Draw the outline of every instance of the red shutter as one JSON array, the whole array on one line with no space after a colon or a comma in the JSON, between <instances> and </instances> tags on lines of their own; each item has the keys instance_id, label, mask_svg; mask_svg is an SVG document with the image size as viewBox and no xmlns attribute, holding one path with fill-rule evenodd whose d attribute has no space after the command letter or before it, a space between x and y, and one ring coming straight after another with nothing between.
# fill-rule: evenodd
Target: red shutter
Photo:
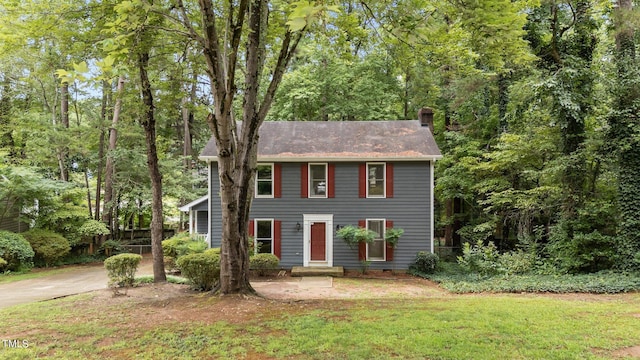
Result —
<instances>
[{"instance_id":1,"label":"red shutter","mask_svg":"<svg viewBox=\"0 0 640 360\"><path fill-rule=\"evenodd\" d=\"M308 198L308 163L302 163L301 166L301 198Z\"/></svg>"},{"instance_id":2,"label":"red shutter","mask_svg":"<svg viewBox=\"0 0 640 360\"><path fill-rule=\"evenodd\" d=\"M250 220L249 222L249 226L248 231L249 236L253 237L254 235L254 220Z\"/></svg>"},{"instance_id":3,"label":"red shutter","mask_svg":"<svg viewBox=\"0 0 640 360\"><path fill-rule=\"evenodd\" d=\"M276 163L273 170L274 172L273 176L274 186L274 198L281 198L282 196L282 187L281 180L282 170L282 166L280 163Z\"/></svg>"},{"instance_id":4,"label":"red shutter","mask_svg":"<svg viewBox=\"0 0 640 360\"><path fill-rule=\"evenodd\" d=\"M281 259L281 232L282 222L279 220L274 220L274 227L273 232L274 236L273 243L273 251L274 255L278 257L278 259Z\"/></svg>"},{"instance_id":5,"label":"red shutter","mask_svg":"<svg viewBox=\"0 0 640 360\"><path fill-rule=\"evenodd\" d=\"M386 244L386 261L393 261L394 255L394 248L388 244ZM393 221L387 220L386 219L386 223L385 227L388 229L389 228L393 228Z\"/></svg>"},{"instance_id":6,"label":"red shutter","mask_svg":"<svg viewBox=\"0 0 640 360\"><path fill-rule=\"evenodd\" d=\"M393 198L394 184L394 177L393 164L391 163L387 163L386 166L386 197L389 198Z\"/></svg>"},{"instance_id":7,"label":"red shutter","mask_svg":"<svg viewBox=\"0 0 640 360\"><path fill-rule=\"evenodd\" d=\"M366 198L366 194L367 184L366 163L361 163L359 166L359 197L362 198Z\"/></svg>"},{"instance_id":8,"label":"red shutter","mask_svg":"<svg viewBox=\"0 0 640 360\"><path fill-rule=\"evenodd\" d=\"M327 188L328 194L328 198L335 198L335 164L331 163L329 164L328 165L328 181L327 179L328 185L327 183L328 190Z\"/></svg>"},{"instance_id":9,"label":"red shutter","mask_svg":"<svg viewBox=\"0 0 640 360\"><path fill-rule=\"evenodd\" d=\"M361 261L365 261L366 259L366 244L365 242L361 242L359 243L358 252L359 260ZM365 220L359 220L358 222L358 226L362 228L366 228L366 224Z\"/></svg>"}]
</instances>

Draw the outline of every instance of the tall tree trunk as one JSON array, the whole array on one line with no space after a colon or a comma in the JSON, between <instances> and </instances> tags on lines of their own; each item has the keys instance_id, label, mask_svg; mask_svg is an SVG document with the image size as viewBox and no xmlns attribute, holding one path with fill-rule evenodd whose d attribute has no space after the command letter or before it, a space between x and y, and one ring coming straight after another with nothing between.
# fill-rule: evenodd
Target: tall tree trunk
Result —
<instances>
[{"instance_id":1,"label":"tall tree trunk","mask_svg":"<svg viewBox=\"0 0 640 360\"><path fill-rule=\"evenodd\" d=\"M305 30L294 33L286 27L276 62L269 77L269 84L265 92L259 92L260 80L264 65L264 43L268 12L266 0L242 0L228 16L226 26L230 33L222 35L217 27L217 15L211 0L199 0L204 35L195 33L182 2L178 0L178 5L183 14L183 22L202 46L211 85L211 92L215 103L214 111L208 118L208 123L215 139L218 151L218 166L222 215L221 266L219 291L223 294L254 292L249 282L248 230L250 205L253 197L253 180L257 157L258 130L266 116L286 68ZM235 77L240 57L246 65L243 95L243 127L237 132L232 105L237 92ZM239 52L244 22L248 15L246 53L240 56ZM259 93L265 94L260 102Z\"/></svg>"},{"instance_id":2,"label":"tall tree trunk","mask_svg":"<svg viewBox=\"0 0 640 360\"><path fill-rule=\"evenodd\" d=\"M147 163L150 176L152 192L152 209L151 232L151 240L153 261L154 283L162 282L166 281L162 248L163 232L162 176L159 167L156 144L156 136L154 108L151 86L148 76L147 71L149 59L149 54L146 52L139 54L138 62L142 96L144 105L144 113L142 124L145 130L147 153Z\"/></svg>"},{"instance_id":3,"label":"tall tree trunk","mask_svg":"<svg viewBox=\"0 0 640 360\"><path fill-rule=\"evenodd\" d=\"M64 129L69 129L69 88L68 83L63 83L60 88L61 98L61 108L60 106L61 123ZM60 173L60 180L64 181L68 181L69 173L67 164L68 148L64 146L59 149L57 154Z\"/></svg>"},{"instance_id":4,"label":"tall tree trunk","mask_svg":"<svg viewBox=\"0 0 640 360\"><path fill-rule=\"evenodd\" d=\"M115 162L114 158L117 140L117 125L119 120L122 103L122 99L124 88L124 84L125 80L124 76L120 76L118 80L116 95L116 99L113 112L112 124L109 131L109 140L106 163L105 174L105 187L104 200L103 219L108 225L113 235L116 228L114 220L114 197L113 180L115 173Z\"/></svg>"},{"instance_id":5,"label":"tall tree trunk","mask_svg":"<svg viewBox=\"0 0 640 360\"><path fill-rule=\"evenodd\" d=\"M640 125L637 114L640 113L640 64L637 57L637 50L635 40L637 30L627 16L632 16L633 4L632 0L617 0L618 7L614 12L614 24L616 31L616 38L615 61L617 69L617 82L614 88L614 105L609 119L611 135L613 142L616 146L619 154L618 159L619 172L618 177L618 199L621 220L618 237L618 251L621 260L618 266L624 269L640 270L640 191L640 140L640 131L637 130Z\"/></svg>"},{"instance_id":6,"label":"tall tree trunk","mask_svg":"<svg viewBox=\"0 0 640 360\"><path fill-rule=\"evenodd\" d=\"M104 152L105 132L103 126L107 118L107 106L111 91L106 81L103 81L103 89L101 109L101 118L100 123L98 126L100 132L98 148L98 165L96 173L96 189L95 212L95 220L101 220L100 214L101 194L102 177L104 162Z\"/></svg>"}]
</instances>

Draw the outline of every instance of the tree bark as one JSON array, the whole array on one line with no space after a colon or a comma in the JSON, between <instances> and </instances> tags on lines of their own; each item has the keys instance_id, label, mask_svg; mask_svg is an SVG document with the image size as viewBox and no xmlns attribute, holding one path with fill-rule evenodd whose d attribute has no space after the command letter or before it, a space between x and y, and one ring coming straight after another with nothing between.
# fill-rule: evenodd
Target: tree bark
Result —
<instances>
[{"instance_id":1,"label":"tree bark","mask_svg":"<svg viewBox=\"0 0 640 360\"><path fill-rule=\"evenodd\" d=\"M218 152L218 165L222 216L221 267L219 291L223 294L242 293L254 293L248 278L249 261L248 250L248 236L249 212L253 195L253 180L257 158L258 130L265 118L286 68L305 30L299 31L294 35L287 27L282 39L280 51L271 72L269 85L264 92L258 92L264 65L264 43L268 12L266 0L241 0L229 13L224 26L230 33L220 32L217 24L223 22L218 19L211 0L199 0L203 34L196 33L181 1L177 3L183 15L182 22L200 44L205 58L215 106L208 118L208 124L216 141ZM239 59L239 47L247 15L248 21L246 53L241 57L246 65L243 95L243 121L241 129L237 131L232 105L237 92L235 77ZM258 93L264 93L261 102Z\"/></svg>"},{"instance_id":2,"label":"tree bark","mask_svg":"<svg viewBox=\"0 0 640 360\"><path fill-rule=\"evenodd\" d=\"M148 52L144 52L139 55L138 61L142 98L144 105L144 112L142 123L145 130L145 134L147 151L147 163L151 180L152 196L151 243L152 247L153 263L154 283L166 281L162 248L163 232L163 211L162 188L162 175L159 168L156 144L156 134L153 98L150 83L147 72L149 57Z\"/></svg>"},{"instance_id":3,"label":"tree bark","mask_svg":"<svg viewBox=\"0 0 640 360\"><path fill-rule=\"evenodd\" d=\"M69 129L69 92L68 83L63 83L60 89L61 97L60 101L61 105L60 110L61 119L61 123L64 129ZM67 156L68 149L64 146L58 150L58 159L60 174L60 180L64 181L68 181L69 171L67 165Z\"/></svg>"},{"instance_id":4,"label":"tree bark","mask_svg":"<svg viewBox=\"0 0 640 360\"><path fill-rule=\"evenodd\" d=\"M116 95L116 100L113 111L112 124L109 131L109 140L105 172L105 184L104 199L103 220L109 227L113 234L115 230L114 215L114 198L113 179L115 171L115 166L114 153L116 148L117 138L117 126L119 119L122 103L122 99L125 81L124 76L120 76L118 80ZM103 242L106 236L103 236Z\"/></svg>"}]
</instances>

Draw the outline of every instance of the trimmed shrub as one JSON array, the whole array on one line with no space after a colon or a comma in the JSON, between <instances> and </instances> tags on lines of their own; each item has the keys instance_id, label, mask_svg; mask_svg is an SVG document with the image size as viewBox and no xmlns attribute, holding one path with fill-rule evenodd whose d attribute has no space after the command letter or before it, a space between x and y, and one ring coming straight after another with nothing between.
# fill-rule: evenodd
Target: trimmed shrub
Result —
<instances>
[{"instance_id":1,"label":"trimmed shrub","mask_svg":"<svg viewBox=\"0 0 640 360\"><path fill-rule=\"evenodd\" d=\"M8 264L8 262L7 261L0 257L0 271L3 271L4 269Z\"/></svg>"},{"instance_id":2,"label":"trimmed shrub","mask_svg":"<svg viewBox=\"0 0 640 360\"><path fill-rule=\"evenodd\" d=\"M250 257L250 269L255 270L259 276L264 276L271 271L278 269L279 265L279 259L274 254L261 253Z\"/></svg>"},{"instance_id":3,"label":"trimmed shrub","mask_svg":"<svg viewBox=\"0 0 640 360\"><path fill-rule=\"evenodd\" d=\"M204 252L207 248L207 243L204 241L191 238L187 232L183 232L169 239L162 241L163 252L164 256L170 256L176 258L176 259L184 255Z\"/></svg>"},{"instance_id":4,"label":"trimmed shrub","mask_svg":"<svg viewBox=\"0 0 640 360\"><path fill-rule=\"evenodd\" d=\"M220 256L221 249L219 248L209 248L202 253L210 255L215 255Z\"/></svg>"},{"instance_id":5,"label":"trimmed shrub","mask_svg":"<svg viewBox=\"0 0 640 360\"><path fill-rule=\"evenodd\" d=\"M22 234L30 244L35 253L34 260L35 264L39 266L49 266L53 265L69 253L71 249L69 242L61 235L52 231L44 229L32 229Z\"/></svg>"},{"instance_id":6,"label":"trimmed shrub","mask_svg":"<svg viewBox=\"0 0 640 360\"><path fill-rule=\"evenodd\" d=\"M411 265L410 268L421 273L430 274L434 272L438 264L439 260L439 256L433 253L422 251L418 252L414 261Z\"/></svg>"},{"instance_id":7,"label":"trimmed shrub","mask_svg":"<svg viewBox=\"0 0 640 360\"><path fill-rule=\"evenodd\" d=\"M29 269L33 266L32 262L34 255L34 251L29 243L22 235L7 231L0 230L0 257L6 261L5 270L14 271Z\"/></svg>"},{"instance_id":8,"label":"trimmed shrub","mask_svg":"<svg viewBox=\"0 0 640 360\"><path fill-rule=\"evenodd\" d=\"M219 281L220 271L220 256L210 251L207 253L197 253L184 255L178 258L177 263L183 277L187 278L191 283L193 288L197 290L206 291L212 290L216 286Z\"/></svg>"},{"instance_id":9,"label":"trimmed shrub","mask_svg":"<svg viewBox=\"0 0 640 360\"><path fill-rule=\"evenodd\" d=\"M115 289L119 287L128 287L133 286L135 274L138 266L143 256L136 254L117 254L104 260L104 265L108 273L109 281L109 286Z\"/></svg>"}]
</instances>

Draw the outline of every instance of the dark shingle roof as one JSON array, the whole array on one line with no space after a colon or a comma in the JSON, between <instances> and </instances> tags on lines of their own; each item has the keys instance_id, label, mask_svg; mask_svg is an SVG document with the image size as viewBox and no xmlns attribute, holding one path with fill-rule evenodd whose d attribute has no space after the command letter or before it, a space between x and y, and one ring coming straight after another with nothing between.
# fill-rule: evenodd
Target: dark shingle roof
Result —
<instances>
[{"instance_id":1,"label":"dark shingle roof","mask_svg":"<svg viewBox=\"0 0 640 360\"><path fill-rule=\"evenodd\" d=\"M341 161L364 160L429 160L441 158L441 153L428 126L422 126L419 120L403 120L401 121L330 121L326 122L284 121L264 122L259 131L258 161L313 161L324 160ZM209 161L216 161L218 153L213 136L202 152L200 158Z\"/></svg>"}]
</instances>

